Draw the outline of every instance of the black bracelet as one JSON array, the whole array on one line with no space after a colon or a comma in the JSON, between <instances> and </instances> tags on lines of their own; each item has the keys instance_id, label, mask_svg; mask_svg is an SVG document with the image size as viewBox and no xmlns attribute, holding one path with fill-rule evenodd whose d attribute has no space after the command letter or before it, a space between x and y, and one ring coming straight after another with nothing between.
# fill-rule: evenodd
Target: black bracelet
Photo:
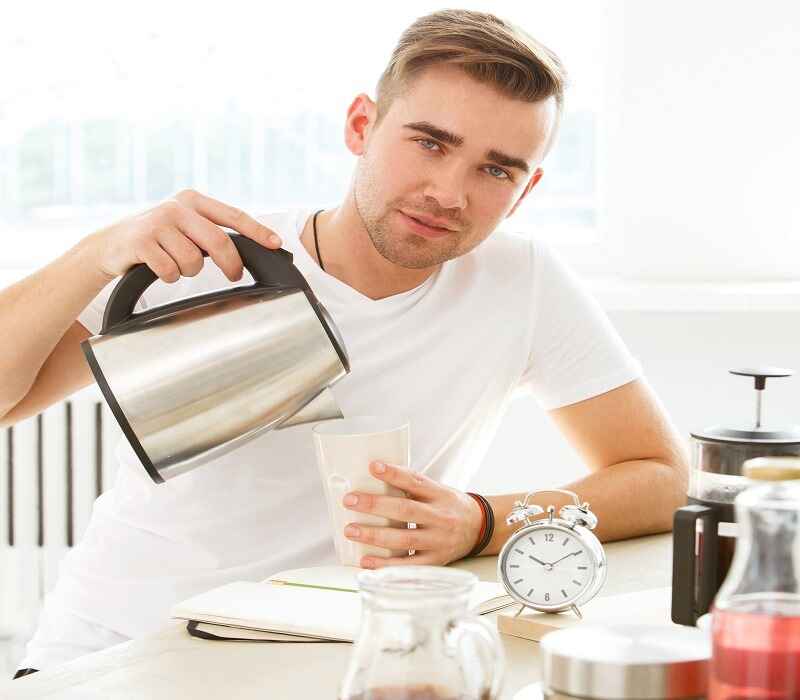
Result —
<instances>
[{"instance_id":1,"label":"black bracelet","mask_svg":"<svg viewBox=\"0 0 800 700\"><path fill-rule=\"evenodd\" d=\"M488 545L492 539L494 531L494 515L493 510L488 500L479 494L470 492L469 494L479 500L486 519L486 527L483 536L473 549L467 556L472 557L478 556Z\"/></svg>"}]
</instances>

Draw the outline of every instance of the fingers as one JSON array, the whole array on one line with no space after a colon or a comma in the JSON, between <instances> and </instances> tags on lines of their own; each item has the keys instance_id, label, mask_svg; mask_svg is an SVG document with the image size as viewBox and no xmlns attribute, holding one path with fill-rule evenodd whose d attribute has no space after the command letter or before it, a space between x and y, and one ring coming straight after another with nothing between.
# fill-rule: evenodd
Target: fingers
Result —
<instances>
[{"instance_id":1,"label":"fingers","mask_svg":"<svg viewBox=\"0 0 800 700\"><path fill-rule=\"evenodd\" d=\"M363 557L361 561L362 568L369 569L378 569L390 566L407 566L430 565L440 565L448 563L432 551L424 554L418 554L413 556L399 557L384 557L367 556Z\"/></svg>"},{"instance_id":2,"label":"fingers","mask_svg":"<svg viewBox=\"0 0 800 700\"><path fill-rule=\"evenodd\" d=\"M180 277L180 271L178 266L174 259L163 249L157 241L153 240L147 240L142 242L139 255L141 260L163 281L169 283L176 282Z\"/></svg>"},{"instance_id":3,"label":"fingers","mask_svg":"<svg viewBox=\"0 0 800 700\"><path fill-rule=\"evenodd\" d=\"M443 520L435 509L428 504L408 498L371 494L359 492L353 492L346 495L342 502L345 507L354 511L372 514L402 522L411 522L429 526L444 525Z\"/></svg>"},{"instance_id":4,"label":"fingers","mask_svg":"<svg viewBox=\"0 0 800 700\"><path fill-rule=\"evenodd\" d=\"M344 530L345 536L350 540L362 543L381 547L392 550L414 550L418 552L438 549L443 546L435 530L418 529L407 529L392 527L381 527L369 526L358 523L350 523Z\"/></svg>"},{"instance_id":5,"label":"fingers","mask_svg":"<svg viewBox=\"0 0 800 700\"><path fill-rule=\"evenodd\" d=\"M177 201L213 223L231 228L266 247L274 249L279 248L282 243L277 233L257 221L241 210L195 191L189 189L181 191L174 197Z\"/></svg>"},{"instance_id":6,"label":"fingers","mask_svg":"<svg viewBox=\"0 0 800 700\"><path fill-rule=\"evenodd\" d=\"M396 487L414 497L424 501L432 500L437 494L442 492L443 487L434 480L419 472L414 471L408 468L374 461L370 466L370 473L377 478Z\"/></svg>"},{"instance_id":7,"label":"fingers","mask_svg":"<svg viewBox=\"0 0 800 700\"><path fill-rule=\"evenodd\" d=\"M192 209L179 204L180 209L176 211L176 223L183 237L196 245L201 251L205 251L216 265L220 268L229 280L234 281L241 279L243 268L243 262L231 238L218 226L202 216Z\"/></svg>"},{"instance_id":8,"label":"fingers","mask_svg":"<svg viewBox=\"0 0 800 700\"><path fill-rule=\"evenodd\" d=\"M159 232L157 240L160 246L173 260L179 269L182 276L191 277L199 273L203 266L203 253L192 241L175 228L168 228Z\"/></svg>"},{"instance_id":9,"label":"fingers","mask_svg":"<svg viewBox=\"0 0 800 700\"><path fill-rule=\"evenodd\" d=\"M220 226L226 226L270 249L278 249L282 244L280 237L273 231L238 209L191 190L184 190L174 197L142 213L129 217L96 232L88 238L93 259L100 271L111 278L124 274L137 263L146 263L161 279L175 281L175 275L194 275L203 267L195 247L209 255L231 282L241 279L243 266L237 249L230 237ZM164 254L173 259L173 265L165 259ZM185 239L181 241L176 232Z\"/></svg>"}]
</instances>

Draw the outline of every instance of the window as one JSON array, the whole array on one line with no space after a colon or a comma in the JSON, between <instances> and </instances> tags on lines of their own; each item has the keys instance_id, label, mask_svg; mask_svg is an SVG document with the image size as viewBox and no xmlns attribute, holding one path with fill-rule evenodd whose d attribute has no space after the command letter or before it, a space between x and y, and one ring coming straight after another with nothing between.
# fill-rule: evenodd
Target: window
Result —
<instances>
[{"instance_id":1,"label":"window","mask_svg":"<svg viewBox=\"0 0 800 700\"><path fill-rule=\"evenodd\" d=\"M19 3L15 21L0 28L0 61L14 67L0 83L0 217L8 245L0 258L0 266L32 267L49 260L90 231L152 205L187 186L256 213L295 205L336 203L346 190L355 161L342 144L342 126L348 102L361 90L374 96L375 83L399 34L415 17L448 5L413 0L399 5L362 3L258 5L232 1L225 4L225 14L169 5L121 7L97 2L73 6L51 6L47 23ZM606 49L605 2L516 3L492 2L492 11L520 25L560 54L572 76L566 114L558 144L546 162L546 175L531 198L508 223L510 228L538 231L562 242L596 241L598 226L597 152ZM487 5L466 3L478 10Z\"/></svg>"}]
</instances>

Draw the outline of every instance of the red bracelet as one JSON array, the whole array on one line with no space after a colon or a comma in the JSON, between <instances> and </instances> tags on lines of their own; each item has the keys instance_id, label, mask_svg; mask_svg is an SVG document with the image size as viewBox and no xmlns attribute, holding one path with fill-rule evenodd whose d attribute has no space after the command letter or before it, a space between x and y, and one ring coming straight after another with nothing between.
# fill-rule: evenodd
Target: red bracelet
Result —
<instances>
[{"instance_id":1,"label":"red bracelet","mask_svg":"<svg viewBox=\"0 0 800 700\"><path fill-rule=\"evenodd\" d=\"M473 548L472 549L469 556L475 551L482 542L485 535L488 522L488 518L485 506L483 500L473 493L467 491L467 495L471 496L478 504L480 508L482 516L482 521L478 537Z\"/></svg>"}]
</instances>

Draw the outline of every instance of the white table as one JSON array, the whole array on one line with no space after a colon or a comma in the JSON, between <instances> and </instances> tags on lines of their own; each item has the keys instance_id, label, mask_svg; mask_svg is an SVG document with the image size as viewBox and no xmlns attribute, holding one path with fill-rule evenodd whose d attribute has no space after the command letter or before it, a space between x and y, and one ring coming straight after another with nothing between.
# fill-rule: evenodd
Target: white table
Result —
<instances>
[{"instance_id":1,"label":"white table","mask_svg":"<svg viewBox=\"0 0 800 700\"><path fill-rule=\"evenodd\" d=\"M227 700L288 700L294 698L313 700L334 700L352 648L351 644L251 643L206 641L188 636L183 622L170 621L158 632L17 680L0 682L0 697L4 700L184 700L222 699ZM671 534L665 534L607 544L608 579L600 595L611 595L667 586L671 583ZM538 643L502 635L508 660L503 700L510 700L521 687L540 679ZM496 556L461 561L455 566L473 571L483 580L496 580ZM620 610L620 619L624 621L626 611Z\"/></svg>"}]
</instances>

